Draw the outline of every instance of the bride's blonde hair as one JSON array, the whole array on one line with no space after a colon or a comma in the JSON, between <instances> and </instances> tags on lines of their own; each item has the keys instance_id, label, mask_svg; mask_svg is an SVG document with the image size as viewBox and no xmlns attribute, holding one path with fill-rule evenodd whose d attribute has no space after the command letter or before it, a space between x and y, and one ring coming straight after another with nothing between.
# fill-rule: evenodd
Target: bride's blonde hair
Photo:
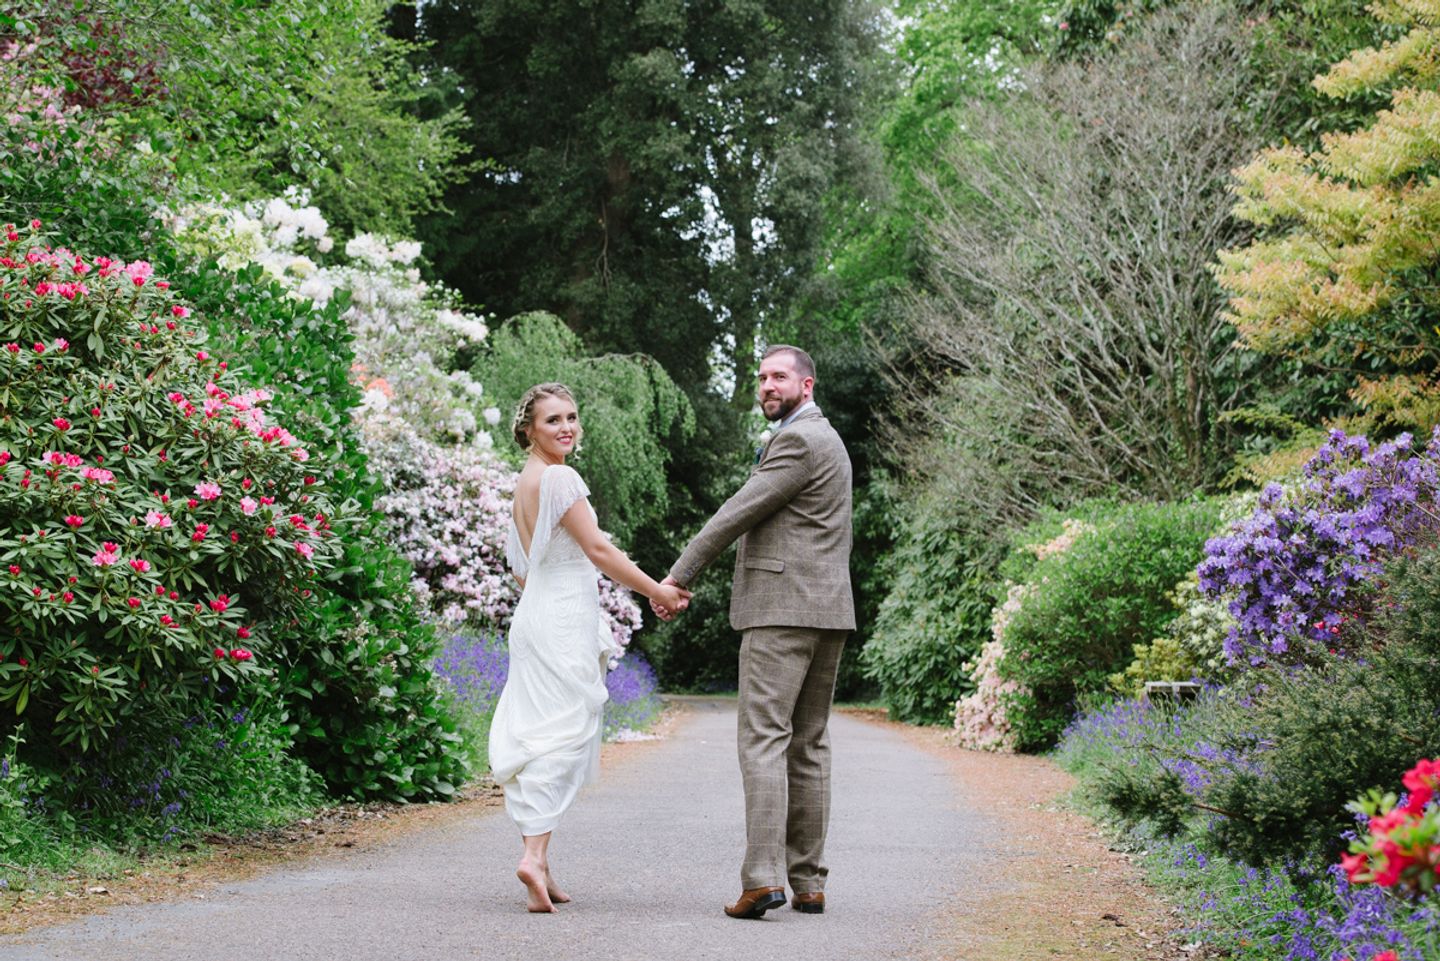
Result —
<instances>
[{"instance_id":1,"label":"bride's blonde hair","mask_svg":"<svg viewBox=\"0 0 1440 961\"><path fill-rule=\"evenodd\" d=\"M512 435L517 445L523 450L528 451L532 445L526 431L533 426L534 406L539 399L547 397L561 397L578 406L569 388L559 382L548 382L533 386L527 390L518 403L512 422ZM584 427L577 429L574 450L579 452Z\"/></svg>"}]
</instances>

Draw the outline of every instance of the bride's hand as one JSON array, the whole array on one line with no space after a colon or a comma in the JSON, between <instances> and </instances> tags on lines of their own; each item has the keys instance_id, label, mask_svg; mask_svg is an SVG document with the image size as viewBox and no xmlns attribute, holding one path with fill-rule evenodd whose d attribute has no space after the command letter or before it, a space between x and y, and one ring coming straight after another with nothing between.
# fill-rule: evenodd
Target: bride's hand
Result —
<instances>
[{"instance_id":1,"label":"bride's hand","mask_svg":"<svg viewBox=\"0 0 1440 961\"><path fill-rule=\"evenodd\" d=\"M667 620L688 607L689 600L693 596L691 592L674 583L667 578L666 582L660 584L658 592L652 597L652 607L658 615Z\"/></svg>"}]
</instances>

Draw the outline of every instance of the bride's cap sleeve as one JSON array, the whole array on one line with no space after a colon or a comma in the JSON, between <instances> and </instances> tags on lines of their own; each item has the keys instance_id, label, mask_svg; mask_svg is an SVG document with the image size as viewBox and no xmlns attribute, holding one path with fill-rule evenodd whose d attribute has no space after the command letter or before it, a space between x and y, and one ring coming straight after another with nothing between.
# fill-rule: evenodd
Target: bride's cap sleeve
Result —
<instances>
[{"instance_id":1,"label":"bride's cap sleeve","mask_svg":"<svg viewBox=\"0 0 1440 961\"><path fill-rule=\"evenodd\" d=\"M576 501L589 496L590 492L580 475L571 467L564 465L555 465L547 469L541 483L547 484L545 501L547 530L553 528Z\"/></svg>"}]
</instances>

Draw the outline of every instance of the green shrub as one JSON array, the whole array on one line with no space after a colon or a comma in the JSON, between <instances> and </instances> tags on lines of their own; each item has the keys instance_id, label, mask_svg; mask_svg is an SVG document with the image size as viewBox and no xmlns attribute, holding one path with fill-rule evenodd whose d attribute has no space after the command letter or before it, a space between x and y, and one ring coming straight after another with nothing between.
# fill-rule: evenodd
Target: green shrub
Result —
<instances>
[{"instance_id":1,"label":"green shrub","mask_svg":"<svg viewBox=\"0 0 1440 961\"><path fill-rule=\"evenodd\" d=\"M525 457L510 438L508 412L513 411L524 391L538 382L563 381L575 394L585 435L574 462L592 489L601 525L621 543L630 543L637 529L664 519L670 500L666 471L673 445L685 443L695 428L694 412L685 394L653 359L643 355L588 357L580 339L552 314L532 313L515 317L491 332L471 367L476 380L485 386L488 400L504 413L495 449L517 466Z\"/></svg>"},{"instance_id":2,"label":"green shrub","mask_svg":"<svg viewBox=\"0 0 1440 961\"><path fill-rule=\"evenodd\" d=\"M1212 500L1177 504L1136 504L1107 508L1092 516L1096 532L1080 538L1062 553L1025 562L1025 581L1032 589L1005 629L1005 654L999 667L1002 678L1020 683L1022 690L1007 695L1007 714L1021 749L1037 749L1053 744L1075 710L1077 698L1105 690L1109 675L1126 667L1135 646L1153 640L1176 614L1168 595L1175 582L1194 568L1201 558L1204 541L1216 525L1220 505Z\"/></svg>"},{"instance_id":3,"label":"green shrub","mask_svg":"<svg viewBox=\"0 0 1440 961\"><path fill-rule=\"evenodd\" d=\"M444 704L431 665L441 643L433 628L422 621L410 591L411 569L388 542L373 504L381 489L358 438L352 415L360 400L359 389L348 379L353 358L352 337L343 315L349 299L340 291L322 309L294 296L254 266L231 273L210 262L184 276L185 291L208 312L213 340L227 344L252 376L273 386L275 406L314 437L312 444L330 465L326 486L364 510L341 538L342 555L331 572L312 586L317 602L277 627L276 641L284 660L280 691L297 748L333 792L398 799L449 797L468 774L455 719Z\"/></svg>"},{"instance_id":4,"label":"green shrub","mask_svg":"<svg viewBox=\"0 0 1440 961\"><path fill-rule=\"evenodd\" d=\"M997 550L959 529L942 504L921 505L910 515L887 562L891 590L881 603L877 622L861 654L866 676L878 683L892 718L915 723L947 724L952 721L956 700L974 687L965 665L978 654L990 632L990 612L996 590L992 572Z\"/></svg>"},{"instance_id":5,"label":"green shrub","mask_svg":"<svg viewBox=\"0 0 1440 961\"><path fill-rule=\"evenodd\" d=\"M1116 813L1131 820L1153 819L1154 811L1187 812L1157 825L1170 833L1186 830L1204 833L1212 850L1256 866L1289 858L1333 859L1343 848L1342 834L1354 825L1348 802L1372 788L1388 790L1416 760L1440 754L1440 576L1440 552L1431 547L1397 561L1389 567L1379 620L1361 629L1366 655L1304 669L1274 668L1252 671L1217 695L1206 698L1172 724L1156 724L1116 745L1115 757L1093 781L1101 800Z\"/></svg>"}]
</instances>

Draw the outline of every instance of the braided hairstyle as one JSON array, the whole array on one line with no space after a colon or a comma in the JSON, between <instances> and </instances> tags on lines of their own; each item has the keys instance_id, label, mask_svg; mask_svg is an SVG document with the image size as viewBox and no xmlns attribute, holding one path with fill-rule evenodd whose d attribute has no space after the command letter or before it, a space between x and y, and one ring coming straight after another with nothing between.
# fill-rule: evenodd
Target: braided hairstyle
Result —
<instances>
[{"instance_id":1,"label":"braided hairstyle","mask_svg":"<svg viewBox=\"0 0 1440 961\"><path fill-rule=\"evenodd\" d=\"M512 422L512 436L522 451L528 451L532 444L526 432L533 424L534 408L538 400L548 397L561 397L575 404L575 399L569 388L559 382L549 382L534 385L526 391L517 405ZM577 430L575 449L577 453L580 448L580 441L583 436L583 430Z\"/></svg>"}]
</instances>

